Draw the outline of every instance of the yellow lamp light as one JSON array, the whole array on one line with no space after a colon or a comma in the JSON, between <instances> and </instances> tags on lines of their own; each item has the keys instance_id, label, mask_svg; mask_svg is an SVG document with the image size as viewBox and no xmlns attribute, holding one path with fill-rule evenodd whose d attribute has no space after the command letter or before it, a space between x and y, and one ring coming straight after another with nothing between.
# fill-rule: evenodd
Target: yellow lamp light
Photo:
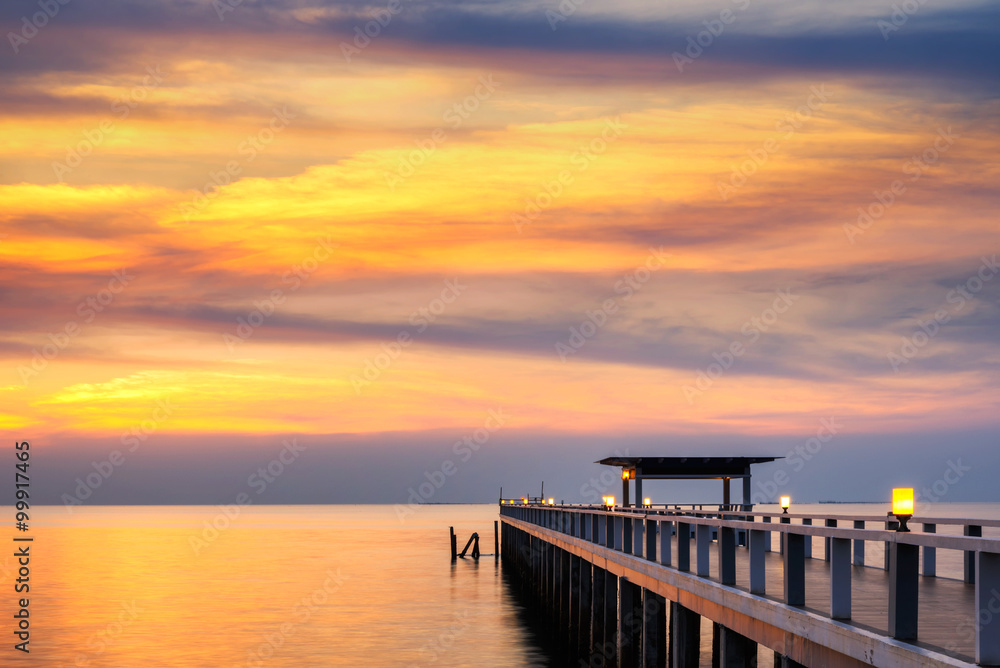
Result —
<instances>
[{"instance_id":1,"label":"yellow lamp light","mask_svg":"<svg viewBox=\"0 0 1000 668\"><path fill-rule=\"evenodd\" d=\"M554 498L549 498L548 501L548 505L554 505Z\"/></svg>"},{"instance_id":2,"label":"yellow lamp light","mask_svg":"<svg viewBox=\"0 0 1000 668\"><path fill-rule=\"evenodd\" d=\"M643 502L644 506L648 507L651 506L651 499L647 497L648 498L644 498Z\"/></svg>"},{"instance_id":3,"label":"yellow lamp light","mask_svg":"<svg viewBox=\"0 0 1000 668\"><path fill-rule=\"evenodd\" d=\"M615 503L615 497L613 496L606 496L605 498L604 496L604 501L605 505L609 508L613 507Z\"/></svg>"},{"instance_id":4,"label":"yellow lamp light","mask_svg":"<svg viewBox=\"0 0 1000 668\"><path fill-rule=\"evenodd\" d=\"M622 480L626 480L630 479L630 471L628 470L624 470L623 468L622 475Z\"/></svg>"},{"instance_id":5,"label":"yellow lamp light","mask_svg":"<svg viewBox=\"0 0 1000 668\"><path fill-rule=\"evenodd\" d=\"M892 513L899 521L899 527L896 531L903 532L910 532L905 523L912 517L914 510L914 490L911 488L894 488L892 498Z\"/></svg>"},{"instance_id":6,"label":"yellow lamp light","mask_svg":"<svg viewBox=\"0 0 1000 668\"><path fill-rule=\"evenodd\" d=\"M528 504L528 500L526 498L522 497L522 503L524 504Z\"/></svg>"},{"instance_id":7,"label":"yellow lamp light","mask_svg":"<svg viewBox=\"0 0 1000 668\"><path fill-rule=\"evenodd\" d=\"M781 496L780 499L780 506L783 510L784 515L785 513L786 515L790 506L790 496Z\"/></svg>"}]
</instances>

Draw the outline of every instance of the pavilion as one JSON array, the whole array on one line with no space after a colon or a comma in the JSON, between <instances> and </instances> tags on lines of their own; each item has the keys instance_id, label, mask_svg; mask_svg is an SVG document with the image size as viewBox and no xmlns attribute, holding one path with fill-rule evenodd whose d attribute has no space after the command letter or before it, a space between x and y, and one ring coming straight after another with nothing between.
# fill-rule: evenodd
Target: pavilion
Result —
<instances>
[{"instance_id":1,"label":"pavilion","mask_svg":"<svg viewBox=\"0 0 1000 668\"><path fill-rule=\"evenodd\" d=\"M630 506L629 499L630 480L635 480L635 507L643 506L642 483L643 479L721 479L723 483L723 506L731 506L730 481L734 478L743 478L743 506L751 506L751 465L772 462L781 457L648 457L614 456L600 460L595 463L622 468L623 506Z\"/></svg>"}]
</instances>

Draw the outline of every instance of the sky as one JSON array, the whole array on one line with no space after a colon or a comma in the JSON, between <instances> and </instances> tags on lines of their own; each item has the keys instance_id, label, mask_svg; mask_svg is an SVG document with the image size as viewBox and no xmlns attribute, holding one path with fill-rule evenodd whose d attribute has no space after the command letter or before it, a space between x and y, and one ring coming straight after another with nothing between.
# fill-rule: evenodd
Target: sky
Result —
<instances>
[{"instance_id":1,"label":"sky","mask_svg":"<svg viewBox=\"0 0 1000 668\"><path fill-rule=\"evenodd\" d=\"M586 501L621 488L591 462L608 455L760 455L786 457L757 471L799 499L883 500L893 486L914 486L926 500L996 500L1000 308L997 220L1000 132L1000 6L984 2L622 2L214 0L15 1L0 6L0 256L0 422L9 440L31 442L39 501L68 506L123 503L230 503L243 490L257 503L484 502L546 488L566 501ZM759 485L757 501L775 499L777 491Z\"/></svg>"}]
</instances>

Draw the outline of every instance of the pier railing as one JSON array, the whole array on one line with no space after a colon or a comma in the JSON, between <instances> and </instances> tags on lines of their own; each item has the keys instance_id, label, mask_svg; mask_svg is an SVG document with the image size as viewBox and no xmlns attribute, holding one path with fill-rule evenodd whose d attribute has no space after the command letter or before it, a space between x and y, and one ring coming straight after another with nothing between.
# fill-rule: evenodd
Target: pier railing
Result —
<instances>
[{"instance_id":1,"label":"pier railing","mask_svg":"<svg viewBox=\"0 0 1000 668\"><path fill-rule=\"evenodd\" d=\"M685 510L673 506L621 507L562 505L502 500L500 514L702 577L710 576L711 545L715 542L720 584L736 586L737 550L744 546L749 553L749 593L762 596L765 592L765 554L772 551L772 533L779 533L778 548L783 557L784 604L804 607L806 559L812 558L812 537L824 538L824 560L830 562L830 619L850 621L852 614L852 565L864 565L865 543L878 542L886 545L885 567L889 574L889 635L896 640L917 641L921 579L920 554L923 550L923 575L936 576L936 551L944 548L964 553L964 580L975 587L975 609L968 611L975 623L975 658L980 665L1000 665L1000 539L982 537L982 527L1000 527L1000 521L921 517L910 519L910 525L924 530L899 532L894 516L809 515L733 510L706 509ZM962 525L963 536L936 533L937 525Z\"/></svg>"}]
</instances>

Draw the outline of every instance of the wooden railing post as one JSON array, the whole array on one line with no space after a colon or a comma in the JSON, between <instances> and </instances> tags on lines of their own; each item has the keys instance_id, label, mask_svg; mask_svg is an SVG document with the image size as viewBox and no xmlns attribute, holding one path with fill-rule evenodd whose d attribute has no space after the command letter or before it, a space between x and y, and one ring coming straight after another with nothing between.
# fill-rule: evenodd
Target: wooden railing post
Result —
<instances>
[{"instance_id":1,"label":"wooden railing post","mask_svg":"<svg viewBox=\"0 0 1000 668\"><path fill-rule=\"evenodd\" d=\"M917 640L918 627L919 546L904 543L892 542L889 549L889 630L891 637L900 640Z\"/></svg>"},{"instance_id":2,"label":"wooden railing post","mask_svg":"<svg viewBox=\"0 0 1000 668\"><path fill-rule=\"evenodd\" d=\"M644 526L644 519L638 516L632 519L633 547L632 553L636 556L644 556L644 534L643 530Z\"/></svg>"},{"instance_id":3,"label":"wooden railing post","mask_svg":"<svg viewBox=\"0 0 1000 668\"><path fill-rule=\"evenodd\" d=\"M766 549L765 538L771 532L760 530L751 530L749 533L749 561L750 583L750 593L755 594L764 594L766 590L766 579L765 556Z\"/></svg>"},{"instance_id":4,"label":"wooden railing post","mask_svg":"<svg viewBox=\"0 0 1000 668\"><path fill-rule=\"evenodd\" d=\"M865 564L865 539L854 539L854 546L853 565L864 566ZM853 525L855 529L865 529L865 520L855 520Z\"/></svg>"},{"instance_id":5,"label":"wooden railing post","mask_svg":"<svg viewBox=\"0 0 1000 668\"><path fill-rule=\"evenodd\" d=\"M800 606L805 604L805 538L804 534L786 533L785 538L784 563L784 598L786 604Z\"/></svg>"},{"instance_id":6,"label":"wooden railing post","mask_svg":"<svg viewBox=\"0 0 1000 668\"><path fill-rule=\"evenodd\" d=\"M719 575L721 584L728 585L734 585L736 582L736 530L728 527L719 527L718 538Z\"/></svg>"},{"instance_id":7,"label":"wooden railing post","mask_svg":"<svg viewBox=\"0 0 1000 668\"><path fill-rule=\"evenodd\" d=\"M922 548L923 554L923 567L922 572L924 576L932 577L936 576L936 548L932 546L925 546ZM923 531L926 533L936 533L936 524L932 523L923 523Z\"/></svg>"},{"instance_id":8,"label":"wooden railing post","mask_svg":"<svg viewBox=\"0 0 1000 668\"><path fill-rule=\"evenodd\" d=\"M828 538L829 546L827 553L830 562L831 584L831 618L836 619L846 620L851 618L852 611L851 552L851 540L846 538Z\"/></svg>"},{"instance_id":9,"label":"wooden railing post","mask_svg":"<svg viewBox=\"0 0 1000 668\"><path fill-rule=\"evenodd\" d=\"M661 564L667 566L671 566L671 536L673 524L670 520L659 521L660 545L659 559Z\"/></svg>"},{"instance_id":10,"label":"wooden railing post","mask_svg":"<svg viewBox=\"0 0 1000 668\"><path fill-rule=\"evenodd\" d=\"M971 584L975 584L975 574L976 552L972 551L965 551L964 556L964 581ZM963 533L966 536L982 537L982 526L978 525L965 525Z\"/></svg>"},{"instance_id":11,"label":"wooden railing post","mask_svg":"<svg viewBox=\"0 0 1000 668\"><path fill-rule=\"evenodd\" d=\"M804 553L806 558L812 558L813 551L812 546L813 541L811 535L804 535ZM812 525L813 523L812 518L805 518L801 521L803 525Z\"/></svg>"},{"instance_id":12,"label":"wooden railing post","mask_svg":"<svg viewBox=\"0 0 1000 668\"><path fill-rule=\"evenodd\" d=\"M824 561L831 561L831 537L824 537ZM838 523L836 519L825 519L825 526L834 528L838 526Z\"/></svg>"},{"instance_id":13,"label":"wooden railing post","mask_svg":"<svg viewBox=\"0 0 1000 668\"><path fill-rule=\"evenodd\" d=\"M690 554L691 532L691 525L684 522L678 522L676 534L677 538L677 566L678 570L686 572L690 571Z\"/></svg>"},{"instance_id":14,"label":"wooden railing post","mask_svg":"<svg viewBox=\"0 0 1000 668\"><path fill-rule=\"evenodd\" d=\"M696 538L697 542L696 555L696 571L699 576L707 577L710 573L709 547L711 542L711 527L706 524L698 524L696 527Z\"/></svg>"},{"instance_id":15,"label":"wooden railing post","mask_svg":"<svg viewBox=\"0 0 1000 668\"><path fill-rule=\"evenodd\" d=\"M981 665L1000 665L1000 554L989 552L977 552L975 582L975 609L977 622L976 629L976 662Z\"/></svg>"}]
</instances>

